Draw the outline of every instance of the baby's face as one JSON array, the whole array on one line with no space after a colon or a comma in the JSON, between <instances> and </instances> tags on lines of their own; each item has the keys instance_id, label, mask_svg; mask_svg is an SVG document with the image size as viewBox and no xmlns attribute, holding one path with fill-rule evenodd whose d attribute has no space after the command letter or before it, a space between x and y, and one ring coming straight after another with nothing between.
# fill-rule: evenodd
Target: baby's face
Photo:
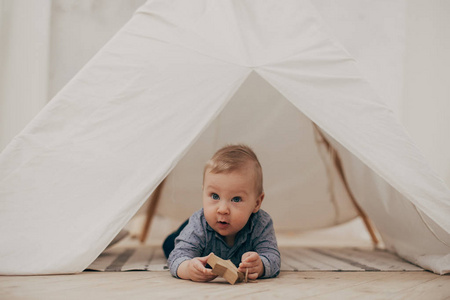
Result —
<instances>
[{"instance_id":1,"label":"baby's face","mask_svg":"<svg viewBox=\"0 0 450 300\"><path fill-rule=\"evenodd\" d=\"M264 194L258 195L255 186L255 174L253 166L250 165L229 173L217 173L219 174L210 173L208 169L205 174L203 189L203 205L205 218L209 225L217 232L224 237L228 245L233 245L235 236L246 224L251 214L258 211L264 198Z\"/></svg>"}]
</instances>

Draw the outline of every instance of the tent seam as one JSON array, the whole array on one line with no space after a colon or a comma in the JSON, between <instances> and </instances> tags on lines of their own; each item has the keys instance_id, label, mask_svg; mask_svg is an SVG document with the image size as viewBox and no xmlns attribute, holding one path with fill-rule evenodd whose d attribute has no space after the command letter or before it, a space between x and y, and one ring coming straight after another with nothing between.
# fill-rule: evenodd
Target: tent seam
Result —
<instances>
[{"instance_id":1,"label":"tent seam","mask_svg":"<svg viewBox=\"0 0 450 300\"><path fill-rule=\"evenodd\" d=\"M202 52L197 50L178 43L176 43L160 39L152 36L148 36L140 35L136 33L132 32L128 32L128 34L139 37L142 37L154 40L171 46L177 47L194 52L202 56L207 57L220 62L225 63L232 65L238 66L239 67L248 68L251 66L246 66L221 58L206 54Z\"/></svg>"}]
</instances>

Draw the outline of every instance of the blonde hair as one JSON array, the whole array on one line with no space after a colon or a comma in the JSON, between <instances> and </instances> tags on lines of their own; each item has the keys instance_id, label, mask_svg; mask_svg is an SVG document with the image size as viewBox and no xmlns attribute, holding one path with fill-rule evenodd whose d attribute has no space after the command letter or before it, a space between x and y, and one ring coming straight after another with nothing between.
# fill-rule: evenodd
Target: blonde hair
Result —
<instances>
[{"instance_id":1,"label":"blonde hair","mask_svg":"<svg viewBox=\"0 0 450 300\"><path fill-rule=\"evenodd\" d=\"M207 171L215 174L220 173L228 173L243 168L248 162L252 162L254 166L255 176L255 184L256 190L259 196L263 191L263 181L262 168L258 159L255 153L249 146L241 144L236 145L228 145L218 150L206 164L204 169L203 176L203 181Z\"/></svg>"}]
</instances>

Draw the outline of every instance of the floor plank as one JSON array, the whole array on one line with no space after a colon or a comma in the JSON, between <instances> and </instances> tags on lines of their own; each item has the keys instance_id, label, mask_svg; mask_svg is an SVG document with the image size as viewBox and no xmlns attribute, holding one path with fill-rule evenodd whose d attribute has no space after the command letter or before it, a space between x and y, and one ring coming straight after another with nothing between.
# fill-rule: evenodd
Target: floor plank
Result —
<instances>
[{"instance_id":1,"label":"floor plank","mask_svg":"<svg viewBox=\"0 0 450 300\"><path fill-rule=\"evenodd\" d=\"M227 299L235 297L257 298L310 299L352 299L364 297L365 299L450 299L450 276L441 276L428 272L282 272L278 278L259 280L255 283L242 283L232 286L220 278L208 283L198 283L172 278L168 272L85 272L80 274L70 275L40 276L0 276L0 299L133 299L194 299L210 297L216 299Z\"/></svg>"}]
</instances>

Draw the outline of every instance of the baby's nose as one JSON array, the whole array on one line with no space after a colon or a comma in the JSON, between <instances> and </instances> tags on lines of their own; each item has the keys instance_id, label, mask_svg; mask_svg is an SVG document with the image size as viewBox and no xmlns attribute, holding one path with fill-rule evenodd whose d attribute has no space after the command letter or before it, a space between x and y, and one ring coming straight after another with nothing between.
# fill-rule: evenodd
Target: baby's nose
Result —
<instances>
[{"instance_id":1,"label":"baby's nose","mask_svg":"<svg viewBox=\"0 0 450 300\"><path fill-rule=\"evenodd\" d=\"M219 205L217 212L221 214L228 214L229 212L228 206L225 202L221 202Z\"/></svg>"}]
</instances>

